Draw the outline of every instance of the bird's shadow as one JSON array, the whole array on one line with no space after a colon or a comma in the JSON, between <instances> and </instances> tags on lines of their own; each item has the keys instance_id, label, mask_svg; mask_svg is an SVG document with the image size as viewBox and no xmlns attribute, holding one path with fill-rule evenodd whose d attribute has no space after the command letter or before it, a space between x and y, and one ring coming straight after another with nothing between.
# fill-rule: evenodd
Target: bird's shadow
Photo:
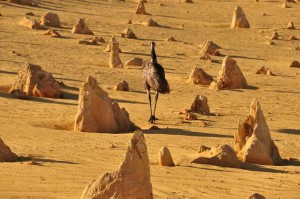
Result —
<instances>
[{"instance_id":1,"label":"bird's shadow","mask_svg":"<svg viewBox=\"0 0 300 199\"><path fill-rule=\"evenodd\" d=\"M142 131L146 133L147 134L157 134L174 135L190 136L201 137L214 137L229 138L233 138L233 136L229 135L219 134L209 133L197 132L189 131L177 128L161 128L157 130L155 129L147 129Z\"/></svg>"}]
</instances>

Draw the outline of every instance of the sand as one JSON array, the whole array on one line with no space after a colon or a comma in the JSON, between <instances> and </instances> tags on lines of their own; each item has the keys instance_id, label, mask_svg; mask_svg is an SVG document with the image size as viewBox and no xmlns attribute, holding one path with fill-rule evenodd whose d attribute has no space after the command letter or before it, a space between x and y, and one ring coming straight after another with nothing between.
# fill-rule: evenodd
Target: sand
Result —
<instances>
[{"instance_id":1,"label":"sand","mask_svg":"<svg viewBox=\"0 0 300 199\"><path fill-rule=\"evenodd\" d=\"M155 124L161 130L144 130L149 156L154 198L245 198L257 192L268 198L299 198L300 178L300 164L285 166L271 166L249 165L244 169L237 169L195 164L188 166L162 167L158 165L157 153L161 147L168 146L175 162L184 154L194 153L199 145L213 146L227 144L233 147L233 135L237 128L239 118L248 114L250 103L255 96L260 101L271 135L283 158L300 158L300 69L288 67L294 59L300 61L300 52L294 49L300 45L299 40L289 41L288 36L293 35L300 39L300 4L290 4L291 8L285 9L281 8L282 1L231 1L222 2L215 0L205 1L195 0L193 4L178 3L170 0L164 1L165 6L159 6L159 1L153 0L145 4L147 11L162 27L147 27L136 24L126 24L129 17L134 22L146 20L150 16L133 14L136 8L136 1L109 1L89 0L83 1L37 0L38 7L30 7L0 1L1 16L0 21L0 136L4 141L16 154L24 156L34 155L42 165L29 165L30 161L0 164L0 198L79 198L84 188L89 182L105 173L115 171L122 159L132 133L116 134L88 133L72 132L77 110L78 89L89 74L95 77L103 89L124 108L129 112L131 120L143 129L149 129L152 125L147 122L149 118L149 108L146 93L143 89L141 68L134 66L122 69L113 69L108 66L109 53L103 51L105 45L94 46L80 45L78 41L87 36L71 34L72 27L78 18L84 17L89 27L96 36L102 36L107 42L114 34L123 52L119 57L125 61L137 56L145 60L150 59L150 42L155 40L158 62L164 67L171 90L171 94L159 96L156 117L160 119ZM230 56L236 60L251 88L245 89L216 91L186 82L190 72L195 66L199 66L215 78L222 64L199 59L199 47L205 40L212 40L222 47L221 54ZM25 101L11 98L7 93L17 74L26 62L41 65L44 70L51 72L58 81L62 81L69 87L64 89L66 99L31 98ZM34 12L36 20L47 11L56 12L60 17L62 27L57 29L65 38L57 38L45 37L40 30L32 30L18 25L18 21L24 17L25 12ZM183 123L185 115L178 113L188 107L197 94L204 95L208 98L211 112L215 114L210 116L200 115L197 120ZM251 25L250 29L229 29L234 9L238 4L242 7ZM120 80L126 80L130 86L130 92L114 92L113 88ZM263 76L255 74L257 68L262 65L271 69L278 76ZM127 27L131 28L138 38L134 40L121 38L122 31ZM265 45L274 30L280 35L279 40L274 41L275 45ZM287 30L286 25L292 19L297 30ZM163 39L173 36L178 42L168 42ZM21 56L12 56L11 51L19 52ZM220 63L224 57L212 57ZM203 121L207 122L207 127L202 126Z\"/></svg>"}]
</instances>

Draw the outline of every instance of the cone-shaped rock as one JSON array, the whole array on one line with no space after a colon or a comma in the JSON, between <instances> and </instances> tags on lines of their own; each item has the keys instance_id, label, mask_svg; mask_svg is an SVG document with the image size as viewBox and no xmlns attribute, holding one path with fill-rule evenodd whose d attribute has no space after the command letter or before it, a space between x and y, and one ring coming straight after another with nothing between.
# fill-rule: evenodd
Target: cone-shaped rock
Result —
<instances>
[{"instance_id":1,"label":"cone-shaped rock","mask_svg":"<svg viewBox=\"0 0 300 199\"><path fill-rule=\"evenodd\" d=\"M228 145L223 145L221 146L213 147L211 148L203 146L202 148L204 149L202 152L194 154L188 155L180 160L178 161L179 165L182 165L186 163L207 164L211 165L215 165L225 167L239 168L241 167L241 163L238 159L236 155L234 150Z\"/></svg>"},{"instance_id":2,"label":"cone-shaped rock","mask_svg":"<svg viewBox=\"0 0 300 199\"><path fill-rule=\"evenodd\" d=\"M194 100L191 106L191 107L186 110L188 112L193 112L203 114L209 115L210 113L210 109L208 105L208 102L207 97L201 95L197 95Z\"/></svg>"},{"instance_id":3,"label":"cone-shaped rock","mask_svg":"<svg viewBox=\"0 0 300 199\"><path fill-rule=\"evenodd\" d=\"M203 69L195 67L191 72L189 77L188 82L190 82L194 84L205 85L211 85L209 84L213 81L213 77L207 74Z\"/></svg>"},{"instance_id":4,"label":"cone-shaped rock","mask_svg":"<svg viewBox=\"0 0 300 199\"><path fill-rule=\"evenodd\" d=\"M96 180L92 181L89 185L87 185L82 194L81 199L106 199L110 198L137 199L153 199L152 189L152 185L150 179L150 168L148 155L147 148L144 136L141 131L135 131L131 139L123 161L117 170L111 173L106 173Z\"/></svg>"},{"instance_id":5,"label":"cone-shaped rock","mask_svg":"<svg viewBox=\"0 0 300 199\"><path fill-rule=\"evenodd\" d=\"M141 14L145 15L146 13L145 6L143 1L139 1L137 6L135 14Z\"/></svg>"},{"instance_id":6,"label":"cone-shaped rock","mask_svg":"<svg viewBox=\"0 0 300 199\"><path fill-rule=\"evenodd\" d=\"M80 90L79 97L79 102L78 111L75 122L75 131L90 132L109 132L113 133L122 132L126 132L137 129L137 128L130 120L128 112L124 108L120 108L117 102L112 102L107 93L99 87L97 81L93 77L89 76L82 86Z\"/></svg>"},{"instance_id":7,"label":"cone-shaped rock","mask_svg":"<svg viewBox=\"0 0 300 199\"><path fill-rule=\"evenodd\" d=\"M94 34L89 28L86 24L84 19L82 18L80 18L75 25L74 24L72 31L71 29L71 33L80 34L94 35Z\"/></svg>"},{"instance_id":8,"label":"cone-shaped rock","mask_svg":"<svg viewBox=\"0 0 300 199\"><path fill-rule=\"evenodd\" d=\"M51 73L47 73L49 72L43 70L40 66L31 64L29 63L20 71L19 72L12 87L10 91L10 93L14 93L15 90L19 90L23 92L28 96L44 97L53 98L57 98L60 96L61 92L59 84L54 78Z\"/></svg>"},{"instance_id":9,"label":"cone-shaped rock","mask_svg":"<svg viewBox=\"0 0 300 199\"><path fill-rule=\"evenodd\" d=\"M234 89L247 88L247 82L242 72L237 64L238 63L229 56L226 56L223 61L221 70L219 71L216 84L212 84L215 82L212 82L211 87L212 89L214 85L215 87L216 85L217 89Z\"/></svg>"},{"instance_id":10,"label":"cone-shaped rock","mask_svg":"<svg viewBox=\"0 0 300 199\"><path fill-rule=\"evenodd\" d=\"M137 39L136 35L134 33L130 28L126 28L123 32L122 34L121 32L121 36L124 38L133 39Z\"/></svg>"},{"instance_id":11,"label":"cone-shaped rock","mask_svg":"<svg viewBox=\"0 0 300 199\"><path fill-rule=\"evenodd\" d=\"M12 162L17 161L19 157L14 153L11 150L3 141L0 137L0 162Z\"/></svg>"},{"instance_id":12,"label":"cone-shaped rock","mask_svg":"<svg viewBox=\"0 0 300 199\"><path fill-rule=\"evenodd\" d=\"M203 56L207 54L212 55L216 55L216 51L217 53L219 48L220 50L220 47L218 45L211 41L205 41L202 45L200 53L201 56Z\"/></svg>"},{"instance_id":13,"label":"cone-shaped rock","mask_svg":"<svg viewBox=\"0 0 300 199\"><path fill-rule=\"evenodd\" d=\"M30 19L29 17L24 17L23 19L19 21L19 25L27 27L31 29L35 29L39 30L43 29L43 28L39 22L34 19Z\"/></svg>"},{"instance_id":14,"label":"cone-shaped rock","mask_svg":"<svg viewBox=\"0 0 300 199\"><path fill-rule=\"evenodd\" d=\"M248 21L244 12L241 7L237 6L234 13L231 25L231 28L250 28L250 25Z\"/></svg>"},{"instance_id":15,"label":"cone-shaped rock","mask_svg":"<svg viewBox=\"0 0 300 199\"><path fill-rule=\"evenodd\" d=\"M174 164L173 159L169 150L167 147L162 147L159 152L158 155L159 160L159 164L162 166L174 166Z\"/></svg>"},{"instance_id":16,"label":"cone-shaped rock","mask_svg":"<svg viewBox=\"0 0 300 199\"><path fill-rule=\"evenodd\" d=\"M58 14L49 12L48 12L43 16L42 16L41 20L41 24L47 26L54 27L58 27L56 28L60 27L60 20Z\"/></svg>"},{"instance_id":17,"label":"cone-shaped rock","mask_svg":"<svg viewBox=\"0 0 300 199\"><path fill-rule=\"evenodd\" d=\"M123 65L119 56L119 43L117 42L115 42L111 44L111 50L109 58L109 66L112 68L123 68Z\"/></svg>"},{"instance_id":18,"label":"cone-shaped rock","mask_svg":"<svg viewBox=\"0 0 300 199\"><path fill-rule=\"evenodd\" d=\"M242 161L255 164L270 165L278 165L282 164L282 160L279 153L278 149L272 140L268 126L267 126L265 118L259 103L257 99L253 99L252 103L250 107L250 114L243 120L239 120L238 131L234 135L234 148L237 153L238 158Z\"/></svg>"},{"instance_id":19,"label":"cone-shaped rock","mask_svg":"<svg viewBox=\"0 0 300 199\"><path fill-rule=\"evenodd\" d=\"M114 89L114 90L121 91L129 91L129 87L128 83L124 80L123 80L119 82L118 82Z\"/></svg>"},{"instance_id":20,"label":"cone-shaped rock","mask_svg":"<svg viewBox=\"0 0 300 199\"><path fill-rule=\"evenodd\" d=\"M295 29L295 27L292 21L289 21L288 26L287 24L287 29Z\"/></svg>"},{"instance_id":21,"label":"cone-shaped rock","mask_svg":"<svg viewBox=\"0 0 300 199\"><path fill-rule=\"evenodd\" d=\"M157 22L150 18L148 19L144 22L143 23L144 26L157 27L161 26L157 23Z\"/></svg>"}]
</instances>

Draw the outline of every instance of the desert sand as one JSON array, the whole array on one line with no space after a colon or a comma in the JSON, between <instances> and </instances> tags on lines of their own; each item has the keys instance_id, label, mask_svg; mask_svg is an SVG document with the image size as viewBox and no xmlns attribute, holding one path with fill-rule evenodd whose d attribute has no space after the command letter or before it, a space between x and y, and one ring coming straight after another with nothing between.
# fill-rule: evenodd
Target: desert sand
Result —
<instances>
[{"instance_id":1,"label":"desert sand","mask_svg":"<svg viewBox=\"0 0 300 199\"><path fill-rule=\"evenodd\" d=\"M127 110L132 121L144 131L150 163L151 180L154 198L246 198L256 192L268 198L299 199L300 181L300 162L295 160L291 165L271 166L252 164L245 164L240 168L231 168L200 164L188 164L171 167L160 167L157 153L162 147L167 146L175 163L184 155L196 153L197 148L201 145L212 147L226 144L233 147L233 137L238 127L238 120L249 114L249 107L253 98L258 98L272 137L282 158L300 159L300 68L289 67L294 60L300 62L300 40L289 40L291 34L300 39L300 3L287 3L287 8L282 7L283 1L279 0L273 1L261 0L257 2L243 0L223 1L211 0L207 1L195 0L191 3L167 0L160 1L150 0L144 4L148 15L136 14L137 2L133 0L124 1L110 0L36 0L37 7L15 4L1 0L0 6L0 137L18 156L34 158L36 162L32 165L30 158L19 162L0 162L0 198L52 198L80 198L85 187L89 182L108 172L116 171L123 158L132 132L117 134L107 133L74 132L75 117L77 113L79 88L89 75L93 76L110 97ZM122 63L134 58L150 59L150 42L155 40L158 62L164 67L171 90L170 94L159 96L156 115L159 119L153 124L148 123L150 113L147 95L143 88L141 66L124 65L124 68L109 68L109 52L104 51L106 44L90 45L79 45L80 40L93 37L93 35L72 34L71 30L79 18L83 18L94 35L103 38L107 43L114 35L122 51L119 55ZM55 79L62 82L67 86L62 87L64 99L56 99L31 97L27 100L16 99L8 93L19 71L24 67L26 63L36 64L52 74ZM187 81L190 73L195 67L199 67L216 79L225 55L228 55L236 61L249 85L248 89L222 90L213 90L205 86L192 84ZM60 28L54 28L61 36L60 38L44 35L45 30L35 30L19 25L19 21L31 12L35 15L29 17L38 21L48 12L57 13L60 21ZM190 106L196 95L202 95L207 97L211 115L199 115L197 120L185 120L184 110ZM219 45L221 56L211 56L213 61L200 59L200 46L207 40L212 41ZM234 10L238 5L242 8L250 24L250 28L230 29ZM123 80L127 81L130 88L128 92L114 90L114 85ZM136 34L137 39L122 38L121 33L128 27ZM254 74L261 65L271 70L274 76ZM155 27L141 25L150 17L161 26ZM273 40L274 45L267 45L274 31L278 32L278 40ZM292 21L296 29L287 29L288 21ZM177 41L165 41L171 37ZM133 24L127 24L130 18ZM158 127L148 130L154 125Z\"/></svg>"}]
</instances>

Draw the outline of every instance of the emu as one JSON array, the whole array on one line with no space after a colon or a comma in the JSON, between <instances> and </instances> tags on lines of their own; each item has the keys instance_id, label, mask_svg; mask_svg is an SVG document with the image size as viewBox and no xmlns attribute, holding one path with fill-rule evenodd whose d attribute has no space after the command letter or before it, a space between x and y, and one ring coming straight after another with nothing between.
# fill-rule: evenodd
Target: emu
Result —
<instances>
[{"instance_id":1,"label":"emu","mask_svg":"<svg viewBox=\"0 0 300 199\"><path fill-rule=\"evenodd\" d=\"M144 87L147 92L149 102L150 106L150 119L147 121L154 124L155 120L159 120L155 117L156 106L158 98L159 93L164 94L169 93L170 91L169 85L167 80L165 78L165 74L164 69L158 62L157 64L157 59L155 51L155 44L156 43L152 42L150 43L151 49L151 61L145 62L143 65L143 83ZM152 111L151 96L150 91L151 87L155 92L155 101L153 114L152 115Z\"/></svg>"}]
</instances>

